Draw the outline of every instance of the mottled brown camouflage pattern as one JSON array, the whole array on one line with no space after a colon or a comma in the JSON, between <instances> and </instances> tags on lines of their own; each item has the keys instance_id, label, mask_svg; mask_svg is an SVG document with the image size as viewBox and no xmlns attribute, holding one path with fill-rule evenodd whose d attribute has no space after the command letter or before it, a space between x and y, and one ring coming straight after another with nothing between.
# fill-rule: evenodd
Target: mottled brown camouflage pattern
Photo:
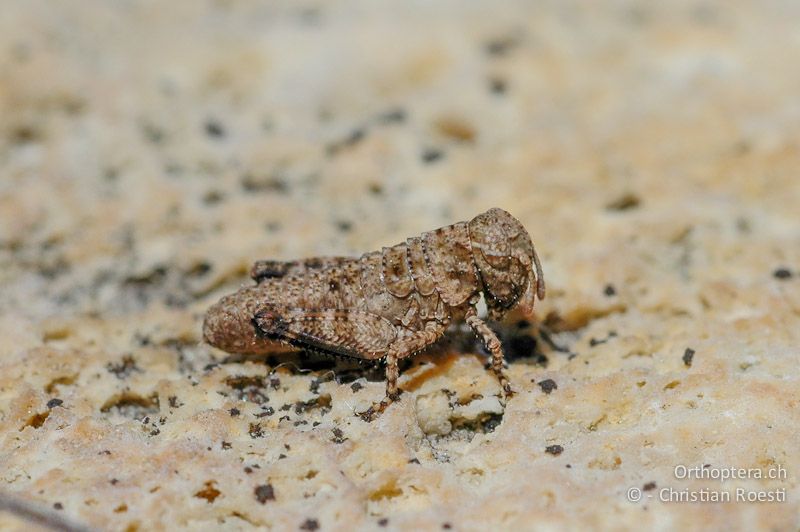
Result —
<instances>
[{"instance_id":1,"label":"mottled brown camouflage pattern","mask_svg":"<svg viewBox=\"0 0 800 532\"><path fill-rule=\"evenodd\" d=\"M385 359L387 366L387 394L384 400L369 411L368 416L380 412L397 396L397 362L426 348L438 340L453 321L465 321L481 338L492 355L492 368L500 381L505 397L513 393L503 371L503 355L497 335L477 316L476 307L480 294L484 295L491 320L499 320L509 310L519 305L527 312L532 311L535 298L543 299L545 292L541 267L530 237L520 222L504 210L494 208L466 222L460 222L410 238L405 242L354 258L346 257L326 257L287 262L257 261L250 272L257 284L225 297L209 309L204 322L204 338L213 346L233 353L267 353L293 348L314 350L334 355L370 360Z\"/></svg>"}]
</instances>

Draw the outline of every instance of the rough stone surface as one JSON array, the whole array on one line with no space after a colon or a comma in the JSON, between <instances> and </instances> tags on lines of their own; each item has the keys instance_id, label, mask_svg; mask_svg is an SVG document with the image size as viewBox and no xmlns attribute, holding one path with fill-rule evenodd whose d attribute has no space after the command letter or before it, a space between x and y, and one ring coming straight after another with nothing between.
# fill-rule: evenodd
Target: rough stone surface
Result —
<instances>
[{"instance_id":1,"label":"rough stone surface","mask_svg":"<svg viewBox=\"0 0 800 532\"><path fill-rule=\"evenodd\" d=\"M0 479L0 493L14 493L89 526L114 530L279 528L388 529L654 528L797 529L800 512L800 381L800 180L800 70L797 2L439 2L284 2L226 1L57 3L32 0L5 3L0 11ZM465 331L455 331L440 349L415 359L401 376L402 400L372 424L353 416L384 394L381 371L305 357L230 357L201 343L200 320L211 301L243 284L254 259L359 253L477 214L494 205L509 210L530 230L543 260L549 292L530 324L513 317L500 327L511 362L507 373L518 394L504 407L481 351ZM662 489L736 492L786 489L786 503L661 503ZM673 469L706 466L786 470L785 479L678 479ZM13 517L0 513L0 527L28 529ZM628 489L648 487L639 503L627 500ZM558 385L547 395L538 384L548 378ZM255 491L271 485L274 500Z\"/></svg>"}]
</instances>

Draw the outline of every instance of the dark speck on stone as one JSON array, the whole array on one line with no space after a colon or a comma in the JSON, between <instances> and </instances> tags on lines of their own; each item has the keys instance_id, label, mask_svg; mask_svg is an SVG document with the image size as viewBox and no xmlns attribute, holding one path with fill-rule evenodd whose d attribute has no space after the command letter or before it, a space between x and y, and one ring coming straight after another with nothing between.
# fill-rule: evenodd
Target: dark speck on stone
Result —
<instances>
[{"instance_id":1,"label":"dark speck on stone","mask_svg":"<svg viewBox=\"0 0 800 532\"><path fill-rule=\"evenodd\" d=\"M247 173L240 178L240 184L243 190L247 192L263 192L285 194L289 191L289 185L283 177L271 175L263 176L259 176Z\"/></svg>"},{"instance_id":2,"label":"dark speck on stone","mask_svg":"<svg viewBox=\"0 0 800 532\"><path fill-rule=\"evenodd\" d=\"M655 481L652 481L647 483L642 487L643 491L650 491L656 488L657 485Z\"/></svg>"},{"instance_id":3,"label":"dark speck on stone","mask_svg":"<svg viewBox=\"0 0 800 532\"><path fill-rule=\"evenodd\" d=\"M275 413L275 409L270 406L266 407L266 408L262 406L261 408L265 410L255 415L258 418L266 417L270 416Z\"/></svg>"},{"instance_id":4,"label":"dark speck on stone","mask_svg":"<svg viewBox=\"0 0 800 532\"><path fill-rule=\"evenodd\" d=\"M204 194L202 200L204 204L209 205L215 205L219 203L223 200L225 196L222 192L215 190L210 190Z\"/></svg>"},{"instance_id":5,"label":"dark speck on stone","mask_svg":"<svg viewBox=\"0 0 800 532\"><path fill-rule=\"evenodd\" d=\"M333 438L330 440L335 443L340 444L347 440L349 438L344 437L344 433L343 432L340 428L336 427L332 429Z\"/></svg>"},{"instance_id":6,"label":"dark speck on stone","mask_svg":"<svg viewBox=\"0 0 800 532\"><path fill-rule=\"evenodd\" d=\"M319 529L319 524L317 520L315 519L307 519L300 527L301 530L305 530L312 531Z\"/></svg>"},{"instance_id":7,"label":"dark speck on stone","mask_svg":"<svg viewBox=\"0 0 800 532\"><path fill-rule=\"evenodd\" d=\"M344 232L349 232L352 230L353 226L352 222L351 222L347 220L340 220L336 222L336 226L339 231Z\"/></svg>"},{"instance_id":8,"label":"dark speck on stone","mask_svg":"<svg viewBox=\"0 0 800 532\"><path fill-rule=\"evenodd\" d=\"M111 373L112 373L119 379L126 379L131 373L136 372L142 373L143 371L137 367L135 359L130 355L124 355L120 363L116 364L110 362L106 365L106 369ZM160 268L156 268L155 277L161 277Z\"/></svg>"},{"instance_id":9,"label":"dark speck on stone","mask_svg":"<svg viewBox=\"0 0 800 532\"><path fill-rule=\"evenodd\" d=\"M214 120L208 120L205 124L205 131L208 136L217 138L221 138L225 136L225 131L222 125L218 121Z\"/></svg>"},{"instance_id":10,"label":"dark speck on stone","mask_svg":"<svg viewBox=\"0 0 800 532\"><path fill-rule=\"evenodd\" d=\"M364 385L359 382L354 382L351 385L352 392L355 393L362 389Z\"/></svg>"},{"instance_id":11,"label":"dark speck on stone","mask_svg":"<svg viewBox=\"0 0 800 532\"><path fill-rule=\"evenodd\" d=\"M489 81L489 88L492 94L501 95L507 93L508 85L506 81L500 78L491 78Z\"/></svg>"},{"instance_id":12,"label":"dark speck on stone","mask_svg":"<svg viewBox=\"0 0 800 532\"><path fill-rule=\"evenodd\" d=\"M231 417L235 417L240 415L240 410L237 408L231 408L229 412L230 412Z\"/></svg>"},{"instance_id":13,"label":"dark speck on stone","mask_svg":"<svg viewBox=\"0 0 800 532\"><path fill-rule=\"evenodd\" d=\"M440 150L433 148L429 148L422 151L421 158L424 163L429 164L433 163L440 160L444 157L444 153Z\"/></svg>"},{"instance_id":14,"label":"dark speck on stone","mask_svg":"<svg viewBox=\"0 0 800 532\"><path fill-rule=\"evenodd\" d=\"M792 273L789 269L785 268L778 268L773 272L773 276L777 279L782 280L786 280L792 278Z\"/></svg>"},{"instance_id":15,"label":"dark speck on stone","mask_svg":"<svg viewBox=\"0 0 800 532\"><path fill-rule=\"evenodd\" d=\"M616 290L613 284L607 284L604 289L604 295L608 297L612 297L616 295Z\"/></svg>"},{"instance_id":16,"label":"dark speck on stone","mask_svg":"<svg viewBox=\"0 0 800 532\"><path fill-rule=\"evenodd\" d=\"M142 127L143 133L146 139L151 142L155 144L161 143L164 139L165 135L161 129L156 126L149 124L147 124Z\"/></svg>"},{"instance_id":17,"label":"dark speck on stone","mask_svg":"<svg viewBox=\"0 0 800 532\"><path fill-rule=\"evenodd\" d=\"M638 208L641 204L641 199L636 195L632 193L626 193L606 205L606 209L610 211L626 211Z\"/></svg>"},{"instance_id":18,"label":"dark speck on stone","mask_svg":"<svg viewBox=\"0 0 800 532\"><path fill-rule=\"evenodd\" d=\"M556 456L560 455L563 451L563 447L560 445L553 445L545 447L545 451L547 453Z\"/></svg>"},{"instance_id":19,"label":"dark speck on stone","mask_svg":"<svg viewBox=\"0 0 800 532\"><path fill-rule=\"evenodd\" d=\"M446 522L442 524L442 528L446 530L448 530L452 528L452 526L450 523Z\"/></svg>"},{"instance_id":20,"label":"dark speck on stone","mask_svg":"<svg viewBox=\"0 0 800 532\"><path fill-rule=\"evenodd\" d=\"M693 358L695 354L695 350L690 348L687 348L684 353L682 359L686 367L690 367L692 366Z\"/></svg>"},{"instance_id":21,"label":"dark speck on stone","mask_svg":"<svg viewBox=\"0 0 800 532\"><path fill-rule=\"evenodd\" d=\"M402 109L394 109L387 112L379 116L378 120L382 123L385 124L403 123L407 119L406 112Z\"/></svg>"},{"instance_id":22,"label":"dark speck on stone","mask_svg":"<svg viewBox=\"0 0 800 532\"><path fill-rule=\"evenodd\" d=\"M333 156L340 152L342 149L354 146L363 140L366 136L367 131L363 128L355 128L348 136L341 140L332 143L327 146L327 154Z\"/></svg>"},{"instance_id":23,"label":"dark speck on stone","mask_svg":"<svg viewBox=\"0 0 800 532\"><path fill-rule=\"evenodd\" d=\"M491 56L501 56L505 55L513 48L519 44L518 38L513 37L505 37L496 39L486 42L485 49L486 53Z\"/></svg>"},{"instance_id":24,"label":"dark speck on stone","mask_svg":"<svg viewBox=\"0 0 800 532\"><path fill-rule=\"evenodd\" d=\"M359 142L365 138L366 134L366 130L362 128L354 129L344 141L344 145L353 145Z\"/></svg>"},{"instance_id":25,"label":"dark speck on stone","mask_svg":"<svg viewBox=\"0 0 800 532\"><path fill-rule=\"evenodd\" d=\"M187 271L187 275L197 277L201 277L209 273L212 269L212 265L207 262L200 262Z\"/></svg>"},{"instance_id":26,"label":"dark speck on stone","mask_svg":"<svg viewBox=\"0 0 800 532\"><path fill-rule=\"evenodd\" d=\"M264 484L256 487L254 491L255 496L258 502L263 505L268 501L275 500L274 490L272 484Z\"/></svg>"},{"instance_id":27,"label":"dark speck on stone","mask_svg":"<svg viewBox=\"0 0 800 532\"><path fill-rule=\"evenodd\" d=\"M558 388L557 383L551 379L547 379L539 382L538 384L542 390L546 394L550 394L554 390Z\"/></svg>"},{"instance_id":28,"label":"dark speck on stone","mask_svg":"<svg viewBox=\"0 0 800 532\"><path fill-rule=\"evenodd\" d=\"M58 502L56 502L55 504L54 502L53 508L57 510L62 510L63 508L63 507L62 503Z\"/></svg>"},{"instance_id":29,"label":"dark speck on stone","mask_svg":"<svg viewBox=\"0 0 800 532\"><path fill-rule=\"evenodd\" d=\"M50 410L51 409L55 407L60 406L64 403L63 402L62 400L57 398L53 398L47 402L47 406Z\"/></svg>"},{"instance_id":30,"label":"dark speck on stone","mask_svg":"<svg viewBox=\"0 0 800 532\"><path fill-rule=\"evenodd\" d=\"M263 433L261 425L257 423L250 423L248 432L252 439L263 437Z\"/></svg>"},{"instance_id":31,"label":"dark speck on stone","mask_svg":"<svg viewBox=\"0 0 800 532\"><path fill-rule=\"evenodd\" d=\"M379 526L384 527L388 525L389 519L387 518L382 518L378 520L377 523Z\"/></svg>"},{"instance_id":32,"label":"dark speck on stone","mask_svg":"<svg viewBox=\"0 0 800 532\"><path fill-rule=\"evenodd\" d=\"M603 344L607 342L607 340L605 339L600 340L593 337L592 336L589 343L590 347L595 347L595 346Z\"/></svg>"}]
</instances>

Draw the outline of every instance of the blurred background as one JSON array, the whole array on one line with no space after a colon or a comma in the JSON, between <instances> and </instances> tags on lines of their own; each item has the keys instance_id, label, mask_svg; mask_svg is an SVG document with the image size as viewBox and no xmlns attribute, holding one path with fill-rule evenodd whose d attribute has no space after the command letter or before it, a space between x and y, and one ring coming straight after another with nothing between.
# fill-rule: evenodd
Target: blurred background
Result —
<instances>
[{"instance_id":1,"label":"blurred background","mask_svg":"<svg viewBox=\"0 0 800 532\"><path fill-rule=\"evenodd\" d=\"M500 205L522 219L542 251L555 290L566 289L570 259L629 249L653 220L671 219L665 239L680 238L689 226L680 219L694 215L737 236L737 226L793 224L800 195L796 174L800 117L800 31L795 23L800 6L792 1L560 2L263 2L213 0L198 2L4 2L0 15L0 217L1 305L34 316L63 308L101 312L138 308L151 297L170 304L186 304L240 275L253 259L363 252Z\"/></svg>"}]
</instances>

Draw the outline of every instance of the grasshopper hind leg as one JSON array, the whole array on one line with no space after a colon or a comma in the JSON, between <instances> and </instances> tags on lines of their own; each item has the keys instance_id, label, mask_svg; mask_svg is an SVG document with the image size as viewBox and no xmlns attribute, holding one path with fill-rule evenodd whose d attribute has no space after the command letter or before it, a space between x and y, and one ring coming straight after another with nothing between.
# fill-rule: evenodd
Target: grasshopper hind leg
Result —
<instances>
[{"instance_id":1,"label":"grasshopper hind leg","mask_svg":"<svg viewBox=\"0 0 800 532\"><path fill-rule=\"evenodd\" d=\"M386 396L379 402L375 403L365 411L358 414L356 414L364 420L370 422L380 416L388 407L393 402L399 400L401 391L397 385L397 381L399 376L398 359L396 355L391 354L386 357Z\"/></svg>"},{"instance_id":2,"label":"grasshopper hind leg","mask_svg":"<svg viewBox=\"0 0 800 532\"><path fill-rule=\"evenodd\" d=\"M399 399L401 391L397 383L399 376L399 361L414 354L436 342L443 334L448 324L433 321L426 324L423 330L413 332L392 344L386 358L386 394L383 400L374 404L364 412L357 415L366 421L372 421L382 414L391 404Z\"/></svg>"}]
</instances>

